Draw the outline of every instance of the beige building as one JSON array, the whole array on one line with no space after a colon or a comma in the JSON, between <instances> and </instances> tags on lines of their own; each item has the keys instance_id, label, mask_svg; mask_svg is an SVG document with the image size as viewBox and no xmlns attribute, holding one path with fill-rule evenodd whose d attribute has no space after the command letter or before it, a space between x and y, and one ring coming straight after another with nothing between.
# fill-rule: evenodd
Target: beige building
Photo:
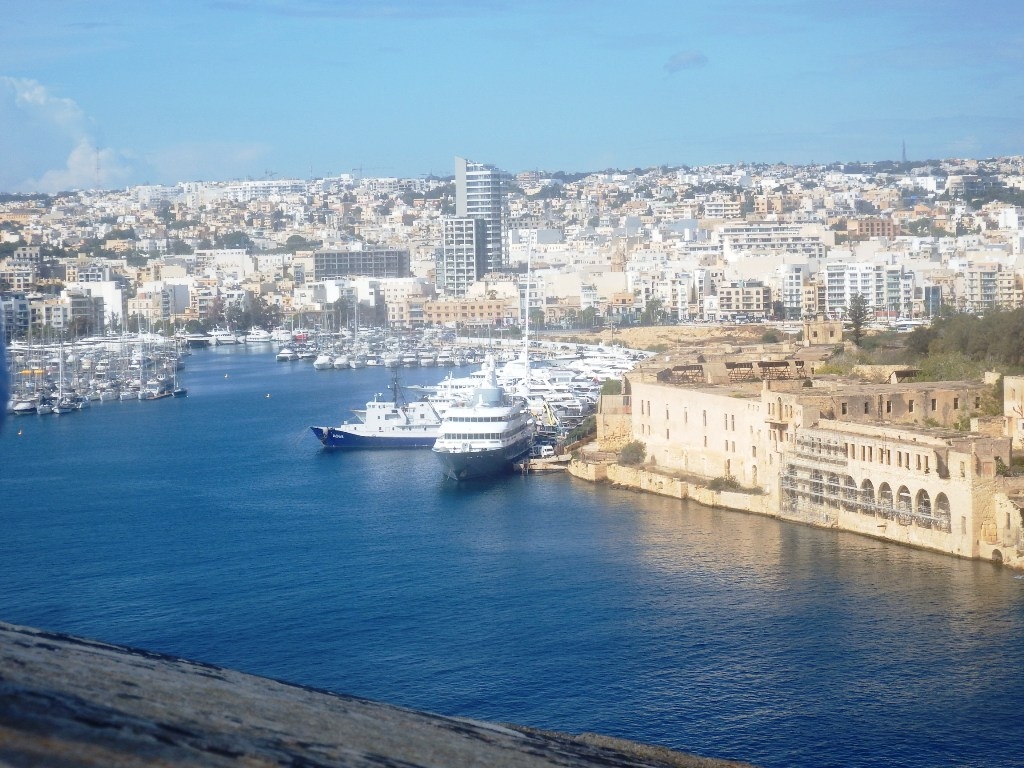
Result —
<instances>
[{"instance_id":1,"label":"beige building","mask_svg":"<svg viewBox=\"0 0 1024 768\"><path fill-rule=\"evenodd\" d=\"M623 395L602 398L598 443L612 451L631 438L645 444L648 467L680 473L700 484L715 480L747 489L750 509L791 520L850 531L964 557L990 559L1024 567L1021 503L1024 478L1006 477L1005 467L1012 463L1012 443L1024 437L1024 377L1010 377L1004 382L1007 435L980 430L978 414L991 409L994 386L979 382L901 382L908 371L894 371L889 384L814 376L814 363L791 356L761 354L701 358L653 369L647 364L626 376Z\"/></svg>"},{"instance_id":2,"label":"beige building","mask_svg":"<svg viewBox=\"0 0 1024 768\"><path fill-rule=\"evenodd\" d=\"M463 325L507 325L517 323L519 319L519 313L516 305L503 299L468 298L464 299L448 298L423 302L423 320L425 324L446 325L452 327Z\"/></svg>"}]
</instances>

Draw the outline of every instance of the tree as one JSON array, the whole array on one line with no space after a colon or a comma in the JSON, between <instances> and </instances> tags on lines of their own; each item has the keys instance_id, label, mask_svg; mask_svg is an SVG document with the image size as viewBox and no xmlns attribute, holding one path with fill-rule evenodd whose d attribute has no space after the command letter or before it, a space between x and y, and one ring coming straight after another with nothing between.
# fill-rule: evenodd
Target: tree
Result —
<instances>
[{"instance_id":1,"label":"tree","mask_svg":"<svg viewBox=\"0 0 1024 768\"><path fill-rule=\"evenodd\" d=\"M861 346L861 342L864 334L864 327L868 319L869 311L867 300L862 294L856 293L851 299L847 315L847 319L851 325L853 340L856 346Z\"/></svg>"},{"instance_id":2,"label":"tree","mask_svg":"<svg viewBox=\"0 0 1024 768\"><path fill-rule=\"evenodd\" d=\"M251 251L253 244L251 238L243 232L239 231L232 231L216 238L214 246L218 248L233 249L243 248Z\"/></svg>"},{"instance_id":3,"label":"tree","mask_svg":"<svg viewBox=\"0 0 1024 768\"><path fill-rule=\"evenodd\" d=\"M647 303L641 315L640 322L641 325L655 325L662 324L666 313L664 309L662 300L658 298L652 298Z\"/></svg>"}]
</instances>

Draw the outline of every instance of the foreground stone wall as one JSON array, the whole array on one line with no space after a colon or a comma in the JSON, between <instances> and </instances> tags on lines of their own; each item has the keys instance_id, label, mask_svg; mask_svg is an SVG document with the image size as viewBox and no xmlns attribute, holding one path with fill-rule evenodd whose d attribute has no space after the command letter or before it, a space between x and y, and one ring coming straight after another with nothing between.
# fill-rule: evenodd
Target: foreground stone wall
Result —
<instances>
[{"instance_id":1,"label":"foreground stone wall","mask_svg":"<svg viewBox=\"0 0 1024 768\"><path fill-rule=\"evenodd\" d=\"M575 736L439 716L286 684L209 665L83 639L0 623L0 766L76 766L104 768L173 766L338 766L366 768L434 766L452 768L474 766L539 768L551 766L664 768L684 766L714 768L747 764L701 758L664 749L590 734Z\"/></svg>"}]
</instances>

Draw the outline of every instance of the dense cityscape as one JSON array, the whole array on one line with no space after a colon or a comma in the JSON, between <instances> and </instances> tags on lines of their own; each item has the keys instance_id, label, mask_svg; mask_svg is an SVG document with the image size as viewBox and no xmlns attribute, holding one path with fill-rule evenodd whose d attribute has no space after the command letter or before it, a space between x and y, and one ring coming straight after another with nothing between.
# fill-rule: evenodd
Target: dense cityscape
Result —
<instances>
[{"instance_id":1,"label":"dense cityscape","mask_svg":"<svg viewBox=\"0 0 1024 768\"><path fill-rule=\"evenodd\" d=\"M277 178L79 191L55 195L5 195L0 206L0 286L7 339L49 336L62 329L68 338L120 330L246 330L252 325L355 322L393 326L502 327L522 324L528 296L531 323L537 328L591 328L606 325L843 317L857 294L864 297L874 319L891 323L933 317L943 307L972 312L1019 306L1024 295L1019 257L1024 247L1024 157L981 160L904 161L820 166L746 165L575 173L508 172L457 157L452 178L372 178L357 173L308 181Z\"/></svg>"},{"instance_id":2,"label":"dense cityscape","mask_svg":"<svg viewBox=\"0 0 1024 768\"><path fill-rule=\"evenodd\" d=\"M519 492L545 493L528 475L553 475L550 500L585 510L586 520L553 538L572 543L602 515L588 489L641 492L620 518L636 522L643 547L660 540L642 509L669 500L691 518L662 523L674 536L693 525L692 510L744 512L774 528L746 536L737 520L713 522L715 566L702 561L697 542L656 562L693 566L694 580L671 590L670 607L706 592L721 635L660 657L645 649L622 657L651 658L655 677L685 666L707 649L738 640L741 658L725 665L747 691L748 640L787 624L771 591L792 577L826 606L779 643L786 651L833 623L841 637L812 643L814 655L849 639L844 616L820 581L852 564L865 565L864 596L873 617L879 591L871 546L1024 570L1024 387L1017 321L1024 313L1024 156L984 160L900 161L820 166L755 165L511 174L491 165L455 157L453 176L406 179L351 175L311 180L271 178L0 197L0 299L11 364L10 462L23 483L15 508L34 508L61 451L90 435L124 484L114 487L103 469L86 481L68 472L105 521L111 503L152 509L152 497L125 464L150 461L149 483L168 481L175 518L196 511L212 520L222 504L237 505L224 519L262 521L284 512L283 532L300 534L304 551L339 522L397 503L387 535L366 536L386 559L365 572L393 574L391 540L428 498L437 507L429 520L447 542L454 498L422 478L440 475L469 490L457 497L473 525L483 517L483 493L493 491L502 525L543 504L517 501ZM732 595L752 589L736 560L756 559L766 586L738 616L755 616L745 632L724 621L708 577L740 579ZM908 603L930 615L937 591L929 583L927 597L893 602L898 616L850 623L889 665L893 649L877 640L877 627L903 626ZM444 587L425 601L425 621L443 624L495 599L490 593L447 611L434 610L453 579L443 570ZM578 585L563 576L567 602L552 604L561 631L578 632L564 614L599 577ZM219 346L188 363L200 394L190 398L178 377L186 346ZM419 377L416 402L403 401L397 377L408 355ZM930 353L951 350L974 365L921 370ZM685 634L694 617L687 608L668 636L637 632L660 648ZM908 664L893 694L930 709L930 697L902 693L921 673ZM307 534L292 505L309 504L328 531ZM946 648L947 634L911 629L905 647L934 639L933 657ZM794 677L798 697L817 690L824 672L800 662L811 678ZM134 401L95 409L96 420L41 415L79 411L92 401ZM618 731L680 747L671 717L666 731ZM837 543L848 551L804 574L801 564ZM359 450L401 447L434 453L444 473L419 464L419 453ZM785 756L796 737L786 736L767 764L816 764ZM837 722L863 711L861 699L839 699ZM915 559L890 580L908 585L922 576ZM957 652L929 681L950 676L969 654ZM872 357L860 345L869 333L891 345ZM127 461L112 436L145 442ZM360 404L337 423L337 401L341 392ZM341 452L337 477L325 482L322 460ZM623 343L652 329L674 343ZM267 508L248 518L261 474ZM969 755L979 747L940 741L937 750ZM203 541L260 542L248 529L240 536L208 536ZM620 649L614 644L589 663L602 670ZM621 532L607 535L610 562L622 550ZM223 476L242 486L211 502ZM339 611L338 640L348 653L347 614ZM734 704L726 704L722 734L734 734ZM302 566L302 586L282 595L316 595ZM430 349L389 346L396 339L436 343ZM391 699L396 689L376 688L373 674L364 691ZM1010 354L991 355L983 347L1001 338ZM326 687L350 684L311 675L303 681ZM382 629L385 649L408 630ZM244 582L229 597L250 592L249 570L238 568ZM620 624L601 596L596 614ZM505 711L467 709L475 716L506 718ZM867 684L859 666L853 672L851 691ZM984 602L997 614L1015 597ZM627 671L624 689L648 690ZM40 621L28 588L27 620ZM265 674L282 676L271 652ZM379 392L386 369L394 397ZM1008 753L993 739L985 755ZM166 408L136 405L167 397ZM473 360L481 370L454 377ZM147 547L137 568L151 569ZM219 479L200 480L213 464ZM344 498L362 483L358 502ZM18 530L34 537L28 517ZM814 545L798 543L814 528Z\"/></svg>"}]
</instances>

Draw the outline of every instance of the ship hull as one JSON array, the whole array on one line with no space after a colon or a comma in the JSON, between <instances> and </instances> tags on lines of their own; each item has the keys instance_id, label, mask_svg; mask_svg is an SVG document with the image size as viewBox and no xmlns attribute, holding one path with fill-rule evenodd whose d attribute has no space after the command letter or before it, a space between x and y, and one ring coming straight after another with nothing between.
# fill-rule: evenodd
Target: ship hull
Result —
<instances>
[{"instance_id":1,"label":"ship hull","mask_svg":"<svg viewBox=\"0 0 1024 768\"><path fill-rule=\"evenodd\" d=\"M532 441L528 437L498 449L458 451L433 449L444 465L444 475L453 480L460 481L493 476L509 472L513 469L515 462L527 455Z\"/></svg>"},{"instance_id":2,"label":"ship hull","mask_svg":"<svg viewBox=\"0 0 1024 768\"><path fill-rule=\"evenodd\" d=\"M312 427L310 428L326 449L380 449L403 448L431 448L437 439L437 430L421 430L409 433L363 434L337 427Z\"/></svg>"}]
</instances>

